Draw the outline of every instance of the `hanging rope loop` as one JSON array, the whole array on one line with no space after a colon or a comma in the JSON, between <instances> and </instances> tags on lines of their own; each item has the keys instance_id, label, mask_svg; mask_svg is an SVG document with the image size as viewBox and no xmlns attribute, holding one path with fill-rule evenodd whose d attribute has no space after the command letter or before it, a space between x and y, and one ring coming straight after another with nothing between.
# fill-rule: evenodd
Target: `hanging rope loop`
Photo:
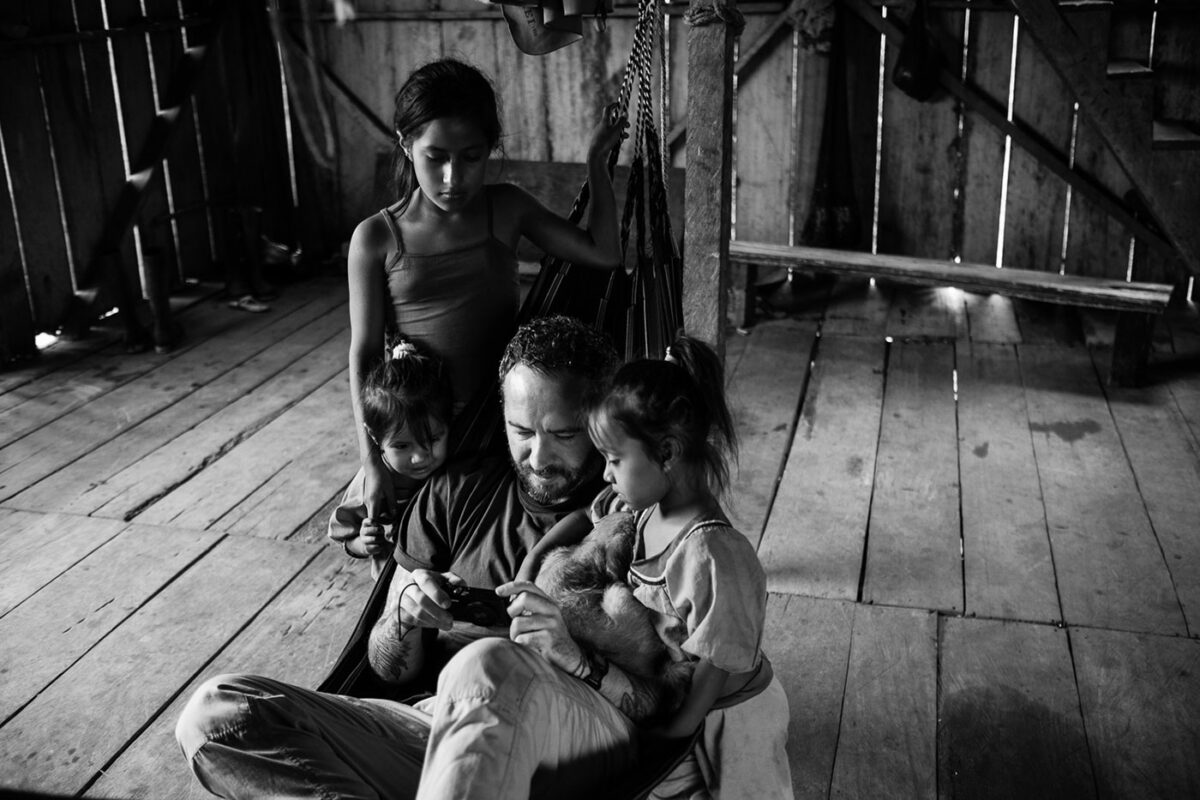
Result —
<instances>
[{"instance_id":1,"label":"hanging rope loop","mask_svg":"<svg viewBox=\"0 0 1200 800\"><path fill-rule=\"evenodd\" d=\"M735 37L740 36L745 26L745 19L741 12L724 0L699 0L691 3L684 15L685 24L696 27L723 23Z\"/></svg>"}]
</instances>

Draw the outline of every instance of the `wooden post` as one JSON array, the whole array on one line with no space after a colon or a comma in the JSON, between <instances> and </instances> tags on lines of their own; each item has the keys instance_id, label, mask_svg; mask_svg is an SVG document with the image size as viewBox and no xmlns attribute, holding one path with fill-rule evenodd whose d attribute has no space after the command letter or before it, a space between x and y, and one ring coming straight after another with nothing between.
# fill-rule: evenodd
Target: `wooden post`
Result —
<instances>
[{"instance_id":1,"label":"wooden post","mask_svg":"<svg viewBox=\"0 0 1200 800\"><path fill-rule=\"evenodd\" d=\"M711 22L700 18L688 30L688 84L683 293L682 299L685 330L690 334L709 342L723 359L730 278L728 254L730 231L732 165L733 45L737 32L715 15ZM722 8L736 17L735 0L724 0Z\"/></svg>"}]
</instances>

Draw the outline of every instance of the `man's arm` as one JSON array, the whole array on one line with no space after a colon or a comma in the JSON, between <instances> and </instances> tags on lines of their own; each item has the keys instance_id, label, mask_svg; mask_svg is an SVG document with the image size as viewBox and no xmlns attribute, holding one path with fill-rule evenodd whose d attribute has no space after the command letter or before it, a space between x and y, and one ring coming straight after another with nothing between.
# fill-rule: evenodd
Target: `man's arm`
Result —
<instances>
[{"instance_id":1,"label":"man's arm","mask_svg":"<svg viewBox=\"0 0 1200 800\"><path fill-rule=\"evenodd\" d=\"M424 636L418 631L428 628L450 629L453 619L448 609L451 600L443 589L448 576L426 570L416 570L410 573L398 565L389 586L386 604L370 633L368 643L368 659L373 671L386 682L399 684L414 680L425 665Z\"/></svg>"}]
</instances>

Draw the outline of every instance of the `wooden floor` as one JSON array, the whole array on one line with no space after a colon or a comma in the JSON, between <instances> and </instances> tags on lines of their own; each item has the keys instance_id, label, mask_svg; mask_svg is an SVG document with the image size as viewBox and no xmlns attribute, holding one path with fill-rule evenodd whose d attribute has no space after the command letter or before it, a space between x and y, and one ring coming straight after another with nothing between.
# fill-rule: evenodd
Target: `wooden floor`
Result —
<instances>
[{"instance_id":1,"label":"wooden floor","mask_svg":"<svg viewBox=\"0 0 1200 800\"><path fill-rule=\"evenodd\" d=\"M767 293L776 314L728 342L729 383L744 441L732 513L757 545L771 584L766 647L789 693L791 766L798 798L1175 798L1200 796L1200 325L1192 308L1159 323L1149 387L1114 391L1105 383L1111 320L946 290L901 290L799 280ZM255 671L313 686L325 672L349 633L369 583L366 569L323 541L327 511L356 466L345 366L349 322L343 284L332 276L290 286L268 314L250 315L200 297L180 313L188 339L169 355L124 355L111 338L55 345L36 363L0 374L0 785L93 797L202 797L174 744L172 726L183 701L199 678L221 671Z\"/></svg>"}]
</instances>

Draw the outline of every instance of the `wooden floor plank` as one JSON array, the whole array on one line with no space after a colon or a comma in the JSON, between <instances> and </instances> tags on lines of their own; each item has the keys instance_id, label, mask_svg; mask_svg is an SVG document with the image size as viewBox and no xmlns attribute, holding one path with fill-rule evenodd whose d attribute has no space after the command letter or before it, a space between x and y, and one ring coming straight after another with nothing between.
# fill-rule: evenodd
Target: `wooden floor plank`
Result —
<instances>
[{"instance_id":1,"label":"wooden floor plank","mask_svg":"<svg viewBox=\"0 0 1200 800\"><path fill-rule=\"evenodd\" d=\"M1021 366L1064 618L1070 623L1129 630L1182 633L1186 630L1178 599L1094 369L1085 350L1023 346L1019 350Z\"/></svg>"},{"instance_id":2,"label":"wooden floor plank","mask_svg":"<svg viewBox=\"0 0 1200 800\"><path fill-rule=\"evenodd\" d=\"M918 287L898 285L891 285L887 289L891 302L886 323L886 334L896 339L948 339L967 338L968 326L964 302L960 290L948 287Z\"/></svg>"},{"instance_id":3,"label":"wooden floor plank","mask_svg":"<svg viewBox=\"0 0 1200 800\"><path fill-rule=\"evenodd\" d=\"M1142 389L1105 388L1110 408L1125 451L1135 474L1139 490L1184 614L1189 636L1200 636L1200 538L1197 534L1200 524L1200 449L1190 434L1186 423L1164 386L1150 386ZM1094 357L1100 363L1103 354Z\"/></svg>"},{"instance_id":4,"label":"wooden floor plank","mask_svg":"<svg viewBox=\"0 0 1200 800\"><path fill-rule=\"evenodd\" d=\"M886 334L887 311L890 304L890 296L871 280L842 278L830 289L828 305L821 327L821 335L844 335L883 339Z\"/></svg>"},{"instance_id":5,"label":"wooden floor plank","mask_svg":"<svg viewBox=\"0 0 1200 800\"><path fill-rule=\"evenodd\" d=\"M353 435L353 416L348 401L342 405L345 413L328 415L326 429L312 431L307 449L293 457L275 474L217 520L212 527L232 533L288 539L318 511L343 493L345 487L359 467L357 444Z\"/></svg>"},{"instance_id":6,"label":"wooden floor plank","mask_svg":"<svg viewBox=\"0 0 1200 800\"><path fill-rule=\"evenodd\" d=\"M943 624L940 653L939 744L939 797L949 800L973 800L977 798L1011 798L1056 800L1096 796L1085 731L1080 713L1066 631L1055 626L1001 621L947 618Z\"/></svg>"},{"instance_id":7,"label":"wooden floor plank","mask_svg":"<svg viewBox=\"0 0 1200 800\"><path fill-rule=\"evenodd\" d=\"M48 385L53 381L54 385L62 385L61 381L47 379L51 374L76 364L80 359L91 358L108 349L123 348L123 327L118 314L93 323L87 336L79 339L59 338L39 350L37 359L0 366L0 397L36 381ZM192 321L206 312L189 313L190 309L203 305L207 299L219 291L218 285L213 283L196 283L187 285L172 292L170 304L172 314L189 332L188 338L198 340ZM0 409L6 409L16 404L5 398L0 403ZM39 387L38 394L44 396Z\"/></svg>"},{"instance_id":8,"label":"wooden floor plank","mask_svg":"<svg viewBox=\"0 0 1200 800\"><path fill-rule=\"evenodd\" d=\"M5 445L47 424L69 412L178 358L210 339L237 330L244 338L311 301L316 293L307 287L302 291L289 293L272 315L258 315L251 317L216 303L205 304L180 318L189 335L177 348L163 354L152 351L134 354L125 353L122 347L106 348L88 358L75 361L33 383L0 396L0 445Z\"/></svg>"},{"instance_id":9,"label":"wooden floor plank","mask_svg":"<svg viewBox=\"0 0 1200 800\"><path fill-rule=\"evenodd\" d=\"M191 394L6 501L9 506L34 510L59 510L77 513L124 518L192 475L345 367L346 340L344 307L337 307Z\"/></svg>"},{"instance_id":10,"label":"wooden floor plank","mask_svg":"<svg viewBox=\"0 0 1200 800\"><path fill-rule=\"evenodd\" d=\"M867 543L863 598L867 602L952 611L962 611L963 594L953 373L954 352L952 343L895 342L890 349Z\"/></svg>"},{"instance_id":11,"label":"wooden floor plank","mask_svg":"<svg viewBox=\"0 0 1200 800\"><path fill-rule=\"evenodd\" d=\"M0 508L0 617L6 614L55 578L117 535L127 527L125 523L114 520L96 520L61 514L37 514Z\"/></svg>"},{"instance_id":12,"label":"wooden floor plank","mask_svg":"<svg viewBox=\"0 0 1200 800\"><path fill-rule=\"evenodd\" d=\"M864 605L856 605L841 731L830 794L830 798L887 798L926 800L935 797L937 776L936 752L937 616L931 612Z\"/></svg>"},{"instance_id":13,"label":"wooden floor plank","mask_svg":"<svg viewBox=\"0 0 1200 800\"><path fill-rule=\"evenodd\" d=\"M315 547L244 537L228 537L96 646L0 729L0 762L5 764L5 781L10 787L60 793L76 793L134 737L253 615L315 555ZM203 635L197 635L197 623L203 621Z\"/></svg>"},{"instance_id":14,"label":"wooden floor plank","mask_svg":"<svg viewBox=\"0 0 1200 800\"><path fill-rule=\"evenodd\" d=\"M1040 621L1059 621L1061 617L1052 557L1024 393L1015 349L1011 346L972 343L958 350L959 448L966 612L973 615Z\"/></svg>"},{"instance_id":15,"label":"wooden floor plank","mask_svg":"<svg viewBox=\"0 0 1200 800\"><path fill-rule=\"evenodd\" d=\"M1012 304L1020 329L1021 341L1026 344L1055 345L1066 347L1075 347L1083 344L1082 332L1076 309L1037 301L1014 298Z\"/></svg>"},{"instance_id":16,"label":"wooden floor plank","mask_svg":"<svg viewBox=\"0 0 1200 800\"><path fill-rule=\"evenodd\" d=\"M850 600L857 599L876 454L883 383L884 341L822 335L813 372L776 497L759 550L771 591Z\"/></svg>"},{"instance_id":17,"label":"wooden floor plank","mask_svg":"<svg viewBox=\"0 0 1200 800\"><path fill-rule=\"evenodd\" d=\"M788 697L790 717L787 751L796 800L819 800L827 797L832 776L840 725L855 605L846 602L798 597L793 595L769 594L763 646Z\"/></svg>"},{"instance_id":18,"label":"wooden floor plank","mask_svg":"<svg viewBox=\"0 0 1200 800\"><path fill-rule=\"evenodd\" d=\"M966 292L963 297L970 341L981 343L1016 344L1022 342L1019 324L1010 298L996 294L988 295Z\"/></svg>"},{"instance_id":19,"label":"wooden floor plank","mask_svg":"<svg viewBox=\"0 0 1200 800\"><path fill-rule=\"evenodd\" d=\"M347 373L343 370L272 422L239 444L219 460L148 507L135 519L148 524L167 524L200 529L208 528L287 467L290 462L307 451L309 441L316 431L344 431L347 438L351 438L352 424L346 421L349 413Z\"/></svg>"},{"instance_id":20,"label":"wooden floor plank","mask_svg":"<svg viewBox=\"0 0 1200 800\"><path fill-rule=\"evenodd\" d=\"M1200 796L1200 773L1195 756L1200 752L1200 727L1197 723L1197 700L1200 696L1200 641L1093 629L1073 629L1070 634L1076 666L1080 698L1102 800L1129 798L1179 798Z\"/></svg>"},{"instance_id":21,"label":"wooden floor plank","mask_svg":"<svg viewBox=\"0 0 1200 800\"><path fill-rule=\"evenodd\" d=\"M753 330L745 353L728 389L728 398L739 441L739 457L736 465L731 465L732 483L726 507L734 524L757 547L786 454L786 450L813 350L815 326L787 319L760 322Z\"/></svg>"},{"instance_id":22,"label":"wooden floor plank","mask_svg":"<svg viewBox=\"0 0 1200 800\"><path fill-rule=\"evenodd\" d=\"M214 675L235 672L264 675L311 688L317 685L336 659L354 627L362 604L371 587L368 569L363 562L347 559L337 548L327 547L304 569L288 587L191 682L177 698L104 773L84 796L93 797L156 797L161 798L208 797L192 777L174 739L174 726L184 704L201 681Z\"/></svg>"},{"instance_id":23,"label":"wooden floor plank","mask_svg":"<svg viewBox=\"0 0 1200 800\"><path fill-rule=\"evenodd\" d=\"M6 720L200 555L215 544L220 537L213 533L130 526L41 589L34 597L0 619L0 640L9 644L0 653L0 673L6 677L0 687L0 720Z\"/></svg>"},{"instance_id":24,"label":"wooden floor plank","mask_svg":"<svg viewBox=\"0 0 1200 800\"><path fill-rule=\"evenodd\" d=\"M183 356L172 360L132 382L126 383L0 450L0 500L8 498L114 438L142 421L170 406L264 349L273 342L341 303L337 296L318 299L292 314L276 317L268 327L270 334L251 336L236 328L203 342Z\"/></svg>"}]
</instances>

